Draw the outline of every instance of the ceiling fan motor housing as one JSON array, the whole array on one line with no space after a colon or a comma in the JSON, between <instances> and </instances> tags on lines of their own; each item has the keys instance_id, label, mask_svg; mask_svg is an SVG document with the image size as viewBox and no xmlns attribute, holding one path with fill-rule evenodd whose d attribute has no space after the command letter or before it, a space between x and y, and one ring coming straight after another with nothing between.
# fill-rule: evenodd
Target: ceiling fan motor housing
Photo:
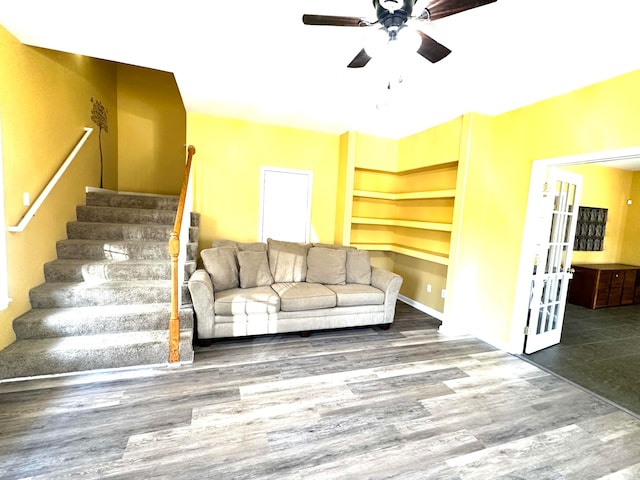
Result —
<instances>
[{"instance_id":1,"label":"ceiling fan motor housing","mask_svg":"<svg viewBox=\"0 0 640 480\"><path fill-rule=\"evenodd\" d=\"M414 4L418 0L373 0L374 7L376 8L376 13L379 23L388 29L390 27L400 27L406 23L407 19L411 16Z\"/></svg>"}]
</instances>

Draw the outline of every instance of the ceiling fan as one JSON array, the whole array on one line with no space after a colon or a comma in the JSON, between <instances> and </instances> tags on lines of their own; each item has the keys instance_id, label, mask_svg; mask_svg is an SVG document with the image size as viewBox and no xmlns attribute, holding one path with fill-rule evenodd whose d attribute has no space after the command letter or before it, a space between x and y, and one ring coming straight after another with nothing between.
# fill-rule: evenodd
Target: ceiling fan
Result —
<instances>
[{"instance_id":1,"label":"ceiling fan","mask_svg":"<svg viewBox=\"0 0 640 480\"><path fill-rule=\"evenodd\" d=\"M357 17L303 14L303 23L307 25L328 26L366 27L379 25L388 35L388 42L397 40L399 31L407 27L407 20L430 21L445 17L497 1L498 0L428 0L425 7L416 15L412 15L414 7L419 0L372 0L376 11L377 20L373 21ZM416 52L433 63L440 61L452 51L420 30L416 30L421 39L421 43ZM365 66L372 58L364 47L347 66L351 68L360 68Z\"/></svg>"}]
</instances>

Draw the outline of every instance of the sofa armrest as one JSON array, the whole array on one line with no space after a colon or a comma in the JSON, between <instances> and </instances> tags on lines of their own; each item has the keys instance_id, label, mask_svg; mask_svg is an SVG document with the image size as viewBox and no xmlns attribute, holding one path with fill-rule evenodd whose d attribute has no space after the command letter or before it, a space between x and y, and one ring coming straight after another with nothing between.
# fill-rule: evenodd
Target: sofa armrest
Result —
<instances>
[{"instance_id":1,"label":"sofa armrest","mask_svg":"<svg viewBox=\"0 0 640 480\"><path fill-rule=\"evenodd\" d=\"M371 285L381 290L385 293L385 300L384 304L385 308L385 323L392 323L394 318L396 304L399 292L403 279L400 275L394 273L377 267L372 267Z\"/></svg>"},{"instance_id":2,"label":"sofa armrest","mask_svg":"<svg viewBox=\"0 0 640 480\"><path fill-rule=\"evenodd\" d=\"M196 323L198 338L213 338L214 332L214 298L213 285L209 275L204 269L199 269L189 278L188 285L196 317Z\"/></svg>"}]
</instances>

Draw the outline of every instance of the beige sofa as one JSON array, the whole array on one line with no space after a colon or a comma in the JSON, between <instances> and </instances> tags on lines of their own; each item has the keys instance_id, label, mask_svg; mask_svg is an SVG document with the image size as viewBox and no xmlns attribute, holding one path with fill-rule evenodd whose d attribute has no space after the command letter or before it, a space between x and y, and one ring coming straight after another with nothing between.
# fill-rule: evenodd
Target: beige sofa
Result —
<instances>
[{"instance_id":1,"label":"beige sofa","mask_svg":"<svg viewBox=\"0 0 640 480\"><path fill-rule=\"evenodd\" d=\"M213 248L202 250L201 256L204 267L193 274L188 283L196 316L197 335L199 340L216 338L291 332L308 332L316 330L368 325L378 325L388 329L394 318L396 301L403 278L391 272L371 266L368 252L350 247L322 244L306 244L280 241L269 239L267 243L242 243L230 241L214 241Z\"/></svg>"}]
</instances>

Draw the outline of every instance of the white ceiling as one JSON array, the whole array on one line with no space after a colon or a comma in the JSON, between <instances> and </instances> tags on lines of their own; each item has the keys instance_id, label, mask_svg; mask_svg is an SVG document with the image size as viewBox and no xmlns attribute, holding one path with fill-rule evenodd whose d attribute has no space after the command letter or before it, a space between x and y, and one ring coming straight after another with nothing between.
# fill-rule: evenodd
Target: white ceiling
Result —
<instances>
[{"instance_id":1,"label":"white ceiling","mask_svg":"<svg viewBox=\"0 0 640 480\"><path fill-rule=\"evenodd\" d=\"M412 53L402 63L402 82L385 108L375 108L385 100L388 66L376 57L364 69L349 69L345 67L360 49L373 28L315 27L302 25L302 13L357 16L376 19L370 0L113 0L109 2L88 2L84 0L1 0L0 23L26 44L174 72L187 110L337 133L350 129L395 138L411 134L470 111L497 114L640 68L640 29L637 25L640 2L631 0L504 0L423 25L423 30L454 52L435 65Z\"/></svg>"}]
</instances>

